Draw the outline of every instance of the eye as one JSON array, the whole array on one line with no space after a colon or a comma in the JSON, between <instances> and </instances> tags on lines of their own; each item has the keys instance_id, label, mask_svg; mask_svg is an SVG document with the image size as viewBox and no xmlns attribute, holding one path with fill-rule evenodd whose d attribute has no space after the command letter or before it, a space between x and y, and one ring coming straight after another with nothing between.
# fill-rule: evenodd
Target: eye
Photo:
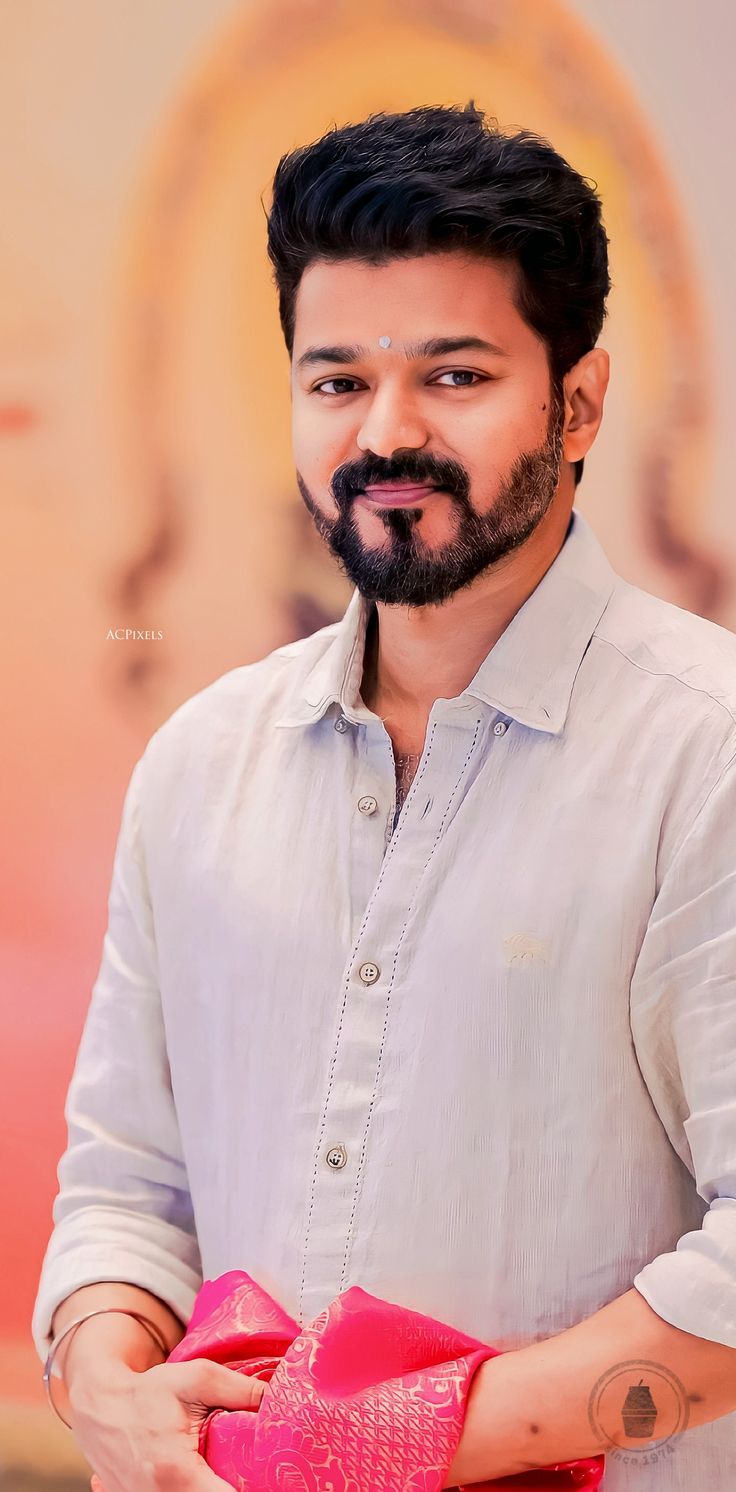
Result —
<instances>
[{"instance_id":1,"label":"eye","mask_svg":"<svg viewBox=\"0 0 736 1492\"><path fill-rule=\"evenodd\" d=\"M334 397L340 394L352 392L352 389L343 387L335 388L334 385L355 385L357 380L345 376L341 377L334 377L314 386L314 392L329 397ZM328 386L333 385L332 391Z\"/></svg>"},{"instance_id":2,"label":"eye","mask_svg":"<svg viewBox=\"0 0 736 1492\"><path fill-rule=\"evenodd\" d=\"M452 379L459 378L464 380L468 380L472 379L480 381L486 381L486 377L471 370L463 369L453 369L441 374L433 381L438 383L443 379ZM473 387L476 385L468 381L460 383L454 383L446 386L458 388L466 388Z\"/></svg>"}]
</instances>

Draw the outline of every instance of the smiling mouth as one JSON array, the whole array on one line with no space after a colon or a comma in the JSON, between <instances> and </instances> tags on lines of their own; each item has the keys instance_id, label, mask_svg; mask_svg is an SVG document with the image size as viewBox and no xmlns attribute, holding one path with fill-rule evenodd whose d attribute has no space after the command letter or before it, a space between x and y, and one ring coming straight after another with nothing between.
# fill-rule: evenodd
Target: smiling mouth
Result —
<instances>
[{"instance_id":1,"label":"smiling mouth","mask_svg":"<svg viewBox=\"0 0 736 1492\"><path fill-rule=\"evenodd\" d=\"M435 493L443 490L435 485L427 484L416 484L401 483L397 484L383 484L366 487L357 497L378 505L395 507L412 505L416 505L425 501Z\"/></svg>"}]
</instances>

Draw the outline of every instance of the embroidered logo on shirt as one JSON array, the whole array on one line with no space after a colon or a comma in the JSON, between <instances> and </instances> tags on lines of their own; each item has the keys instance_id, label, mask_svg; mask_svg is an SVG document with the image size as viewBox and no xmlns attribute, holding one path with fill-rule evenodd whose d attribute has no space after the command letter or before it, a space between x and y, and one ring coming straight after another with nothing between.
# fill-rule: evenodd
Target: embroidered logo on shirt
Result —
<instances>
[{"instance_id":1,"label":"embroidered logo on shirt","mask_svg":"<svg viewBox=\"0 0 736 1492\"><path fill-rule=\"evenodd\" d=\"M548 960L551 949L550 941L540 939L522 932L509 935L503 940L503 944L507 965L536 962L544 962Z\"/></svg>"}]
</instances>

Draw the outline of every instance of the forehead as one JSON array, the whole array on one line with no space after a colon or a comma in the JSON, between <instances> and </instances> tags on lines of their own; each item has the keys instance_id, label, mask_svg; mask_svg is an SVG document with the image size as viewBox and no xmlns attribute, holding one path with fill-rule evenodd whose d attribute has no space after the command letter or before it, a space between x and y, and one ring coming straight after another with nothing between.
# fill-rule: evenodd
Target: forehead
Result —
<instances>
[{"instance_id":1,"label":"forehead","mask_svg":"<svg viewBox=\"0 0 736 1492\"><path fill-rule=\"evenodd\" d=\"M394 343L417 341L426 330L431 336L448 336L471 332L512 348L538 340L515 306L516 271L512 265L458 252L438 253L390 260L382 264L371 264L361 260L315 261L306 269L298 289L295 308L295 356L311 341L376 344L380 335L390 335Z\"/></svg>"}]
</instances>

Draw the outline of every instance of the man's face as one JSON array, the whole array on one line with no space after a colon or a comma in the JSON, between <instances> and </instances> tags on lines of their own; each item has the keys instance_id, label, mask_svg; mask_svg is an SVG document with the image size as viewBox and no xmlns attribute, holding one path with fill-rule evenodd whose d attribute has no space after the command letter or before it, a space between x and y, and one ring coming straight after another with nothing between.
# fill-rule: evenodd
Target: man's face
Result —
<instances>
[{"instance_id":1,"label":"man's face","mask_svg":"<svg viewBox=\"0 0 736 1492\"><path fill-rule=\"evenodd\" d=\"M292 374L293 445L299 490L317 528L353 584L369 599L412 607L439 605L525 541L539 524L560 487L564 406L552 389L545 347L514 306L512 268L455 251L369 265L361 261L315 262L304 272L297 295ZM389 491L389 484L410 484L404 492ZM381 504L382 493L401 506ZM424 346L442 340L455 346ZM465 345L470 338L487 345Z\"/></svg>"}]
</instances>

